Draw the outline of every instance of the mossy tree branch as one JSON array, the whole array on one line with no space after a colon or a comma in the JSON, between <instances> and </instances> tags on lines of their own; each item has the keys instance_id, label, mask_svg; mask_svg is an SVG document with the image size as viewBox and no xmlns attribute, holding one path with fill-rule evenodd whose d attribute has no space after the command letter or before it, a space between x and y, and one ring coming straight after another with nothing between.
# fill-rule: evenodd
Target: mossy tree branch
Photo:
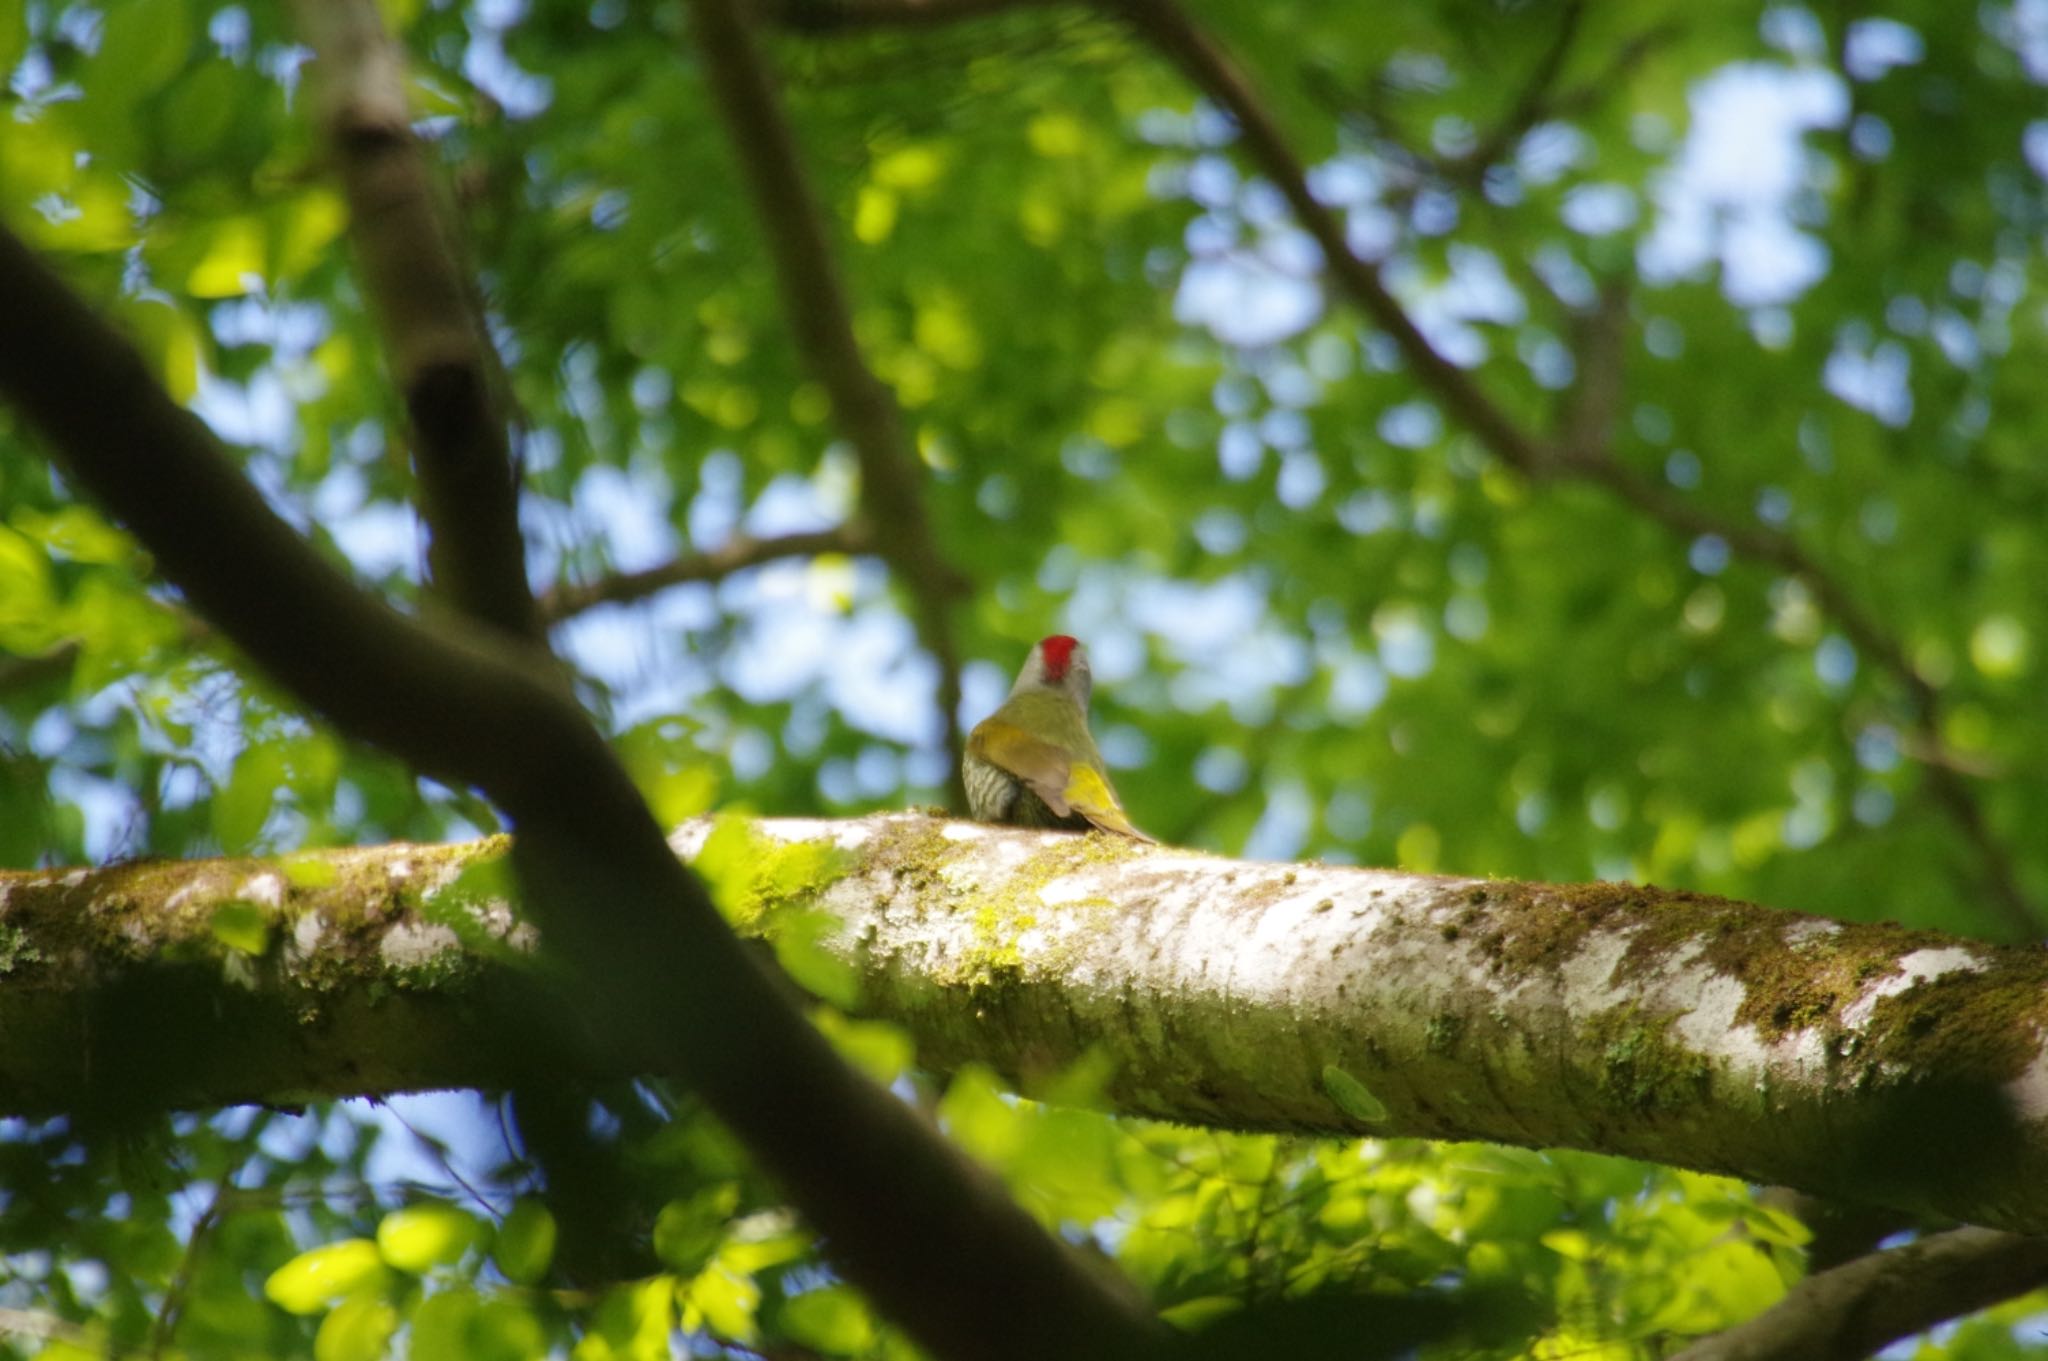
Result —
<instances>
[{"instance_id":1,"label":"mossy tree branch","mask_svg":"<svg viewBox=\"0 0 2048 1361\"><path fill-rule=\"evenodd\" d=\"M752 829L745 930L772 935L780 913L822 906L841 921L828 946L858 974L865 1012L906 1025L933 1067L988 1062L1030 1091L1095 1048L1116 1060L1107 1099L1116 1111L1226 1128L1473 1139L1624 1154L2036 1234L2048 1223L2048 956L1883 925L1851 925L1657 888L1459 879L1356 868L1257 864L1097 837L1028 832L895 814L841 822L769 820ZM5 876L8 968L0 977L0 1111L60 1109L89 1077L84 1057L142 1046L176 1101L265 1100L501 1080L515 1055L469 1034L480 997L515 985L501 958L463 952L454 933L425 924L420 904L492 843L428 850L406 846L304 854L286 862L161 863ZM196 1004L174 1013L190 1030L86 1031L108 968L176 956L202 962L186 984L273 1008L260 1049ZM211 931L221 903L256 903L272 945L252 964ZM658 1045L585 1061L665 1070L677 1056ZM471 903L481 933L514 940L503 908ZM704 819L671 838L684 854L700 852L716 825Z\"/></svg>"}]
</instances>

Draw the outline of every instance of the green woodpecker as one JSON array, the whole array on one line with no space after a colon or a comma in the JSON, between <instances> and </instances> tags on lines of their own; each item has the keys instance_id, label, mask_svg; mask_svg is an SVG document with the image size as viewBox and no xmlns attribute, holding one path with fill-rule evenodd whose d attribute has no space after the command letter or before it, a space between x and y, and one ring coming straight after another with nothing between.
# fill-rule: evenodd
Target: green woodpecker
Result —
<instances>
[{"instance_id":1,"label":"green woodpecker","mask_svg":"<svg viewBox=\"0 0 2048 1361\"><path fill-rule=\"evenodd\" d=\"M992 715L975 726L967 738L962 773L971 812L976 820L1082 831L1092 826L1150 842L1155 840L1133 826L1118 801L1089 730L1087 711L1092 682L1085 648L1071 636L1057 635L1040 640L1032 649L1007 699Z\"/></svg>"}]
</instances>

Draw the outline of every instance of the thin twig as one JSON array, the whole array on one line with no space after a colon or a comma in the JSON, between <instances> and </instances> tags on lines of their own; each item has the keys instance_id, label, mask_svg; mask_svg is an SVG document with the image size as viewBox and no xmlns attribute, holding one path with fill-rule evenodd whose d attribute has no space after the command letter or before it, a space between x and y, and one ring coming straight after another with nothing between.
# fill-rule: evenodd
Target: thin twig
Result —
<instances>
[{"instance_id":1,"label":"thin twig","mask_svg":"<svg viewBox=\"0 0 2048 1361\"><path fill-rule=\"evenodd\" d=\"M216 1187L206 1207L195 1220L177 1270L166 1289L153 1324L149 1356L160 1359L170 1351L203 1251L227 1213L231 1200L239 1195L233 1179L247 1163L246 1159L227 1174Z\"/></svg>"},{"instance_id":2,"label":"thin twig","mask_svg":"<svg viewBox=\"0 0 2048 1361\"><path fill-rule=\"evenodd\" d=\"M780 559L835 554L858 555L875 551L870 535L858 524L849 523L829 529L762 538L740 535L712 550L684 555L653 567L609 575L588 583L560 583L542 595L538 607L542 619L551 625L601 605L633 603L678 584L716 582L745 569Z\"/></svg>"},{"instance_id":3,"label":"thin twig","mask_svg":"<svg viewBox=\"0 0 2048 1361\"><path fill-rule=\"evenodd\" d=\"M1553 92L1580 33L1586 8L1585 0L1567 0L1560 8L1556 32L1506 115L1464 155L1456 158L1457 166L1468 173L1475 168L1481 170L1497 161L1547 114Z\"/></svg>"},{"instance_id":4,"label":"thin twig","mask_svg":"<svg viewBox=\"0 0 2048 1361\"><path fill-rule=\"evenodd\" d=\"M1554 41L1510 112L1468 152L1436 162L1437 172L1444 178L1474 183L1479 173L1508 156L1522 137L1539 124L1567 117L1612 97L1614 90L1643 59L1683 33L1683 25L1675 22L1656 24L1623 42L1599 71L1575 86L1559 91L1555 87L1575 41L1585 6L1576 3L1567 7Z\"/></svg>"}]
</instances>

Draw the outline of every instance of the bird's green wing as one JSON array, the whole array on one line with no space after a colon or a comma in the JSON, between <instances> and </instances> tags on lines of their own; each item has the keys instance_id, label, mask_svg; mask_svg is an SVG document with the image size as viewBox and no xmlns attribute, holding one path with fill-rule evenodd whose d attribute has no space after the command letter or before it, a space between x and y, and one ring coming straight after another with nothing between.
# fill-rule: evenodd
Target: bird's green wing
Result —
<instances>
[{"instance_id":1,"label":"bird's green wing","mask_svg":"<svg viewBox=\"0 0 2048 1361\"><path fill-rule=\"evenodd\" d=\"M1105 775L1091 764L1076 764L1059 745L1047 742L1000 718L992 717L977 725L970 734L966 748L971 754L1012 774L1037 796L1055 815L1063 818L1078 813L1095 827L1149 842L1155 840L1132 825Z\"/></svg>"},{"instance_id":2,"label":"bird's green wing","mask_svg":"<svg viewBox=\"0 0 2048 1361\"><path fill-rule=\"evenodd\" d=\"M1057 745L1038 739L1020 727L993 716L977 725L969 734L967 752L1014 775L1058 816L1065 817L1071 814L1064 792L1069 782L1070 763L1066 753Z\"/></svg>"}]
</instances>

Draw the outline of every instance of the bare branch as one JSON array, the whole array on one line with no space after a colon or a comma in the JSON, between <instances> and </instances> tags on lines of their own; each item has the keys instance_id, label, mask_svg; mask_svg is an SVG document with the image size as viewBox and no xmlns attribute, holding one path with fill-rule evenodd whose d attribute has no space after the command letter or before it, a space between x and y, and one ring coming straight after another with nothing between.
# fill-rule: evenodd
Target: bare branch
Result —
<instances>
[{"instance_id":1,"label":"bare branch","mask_svg":"<svg viewBox=\"0 0 2048 1361\"><path fill-rule=\"evenodd\" d=\"M1615 90L1644 59L1683 33L1683 25L1672 21L1651 26L1618 46L1600 70L1577 85L1561 90L1555 88L1574 44L1586 7L1576 2L1563 9L1557 34L1508 113L1468 151L1454 157L1431 160L1417 152L1415 157L1447 180L1473 183L1478 174L1511 154L1523 136L1540 123L1568 117L1613 97Z\"/></svg>"},{"instance_id":2,"label":"bare branch","mask_svg":"<svg viewBox=\"0 0 2048 1361\"><path fill-rule=\"evenodd\" d=\"M1566 0L1559 8L1557 27L1548 46L1524 84L1508 113L1464 155L1457 158L1456 167L1447 164L1440 167L1450 173L1480 171L1498 161L1527 131L1544 118L1556 84L1577 41L1585 14L1585 0Z\"/></svg>"},{"instance_id":3,"label":"bare branch","mask_svg":"<svg viewBox=\"0 0 2048 1361\"><path fill-rule=\"evenodd\" d=\"M806 364L830 396L838 426L853 446L862 476L862 505L877 550L897 571L914 604L913 613L921 641L940 666L938 704L950 759L952 804L965 807L960 785L959 660L951 618L952 602L967 593L968 584L942 553L926 512L920 478L893 394L870 370L860 352L845 294L834 264L824 218L804 178L797 145L740 0L693 0L691 9L705 74L732 137L740 172L750 187L773 258L787 323Z\"/></svg>"},{"instance_id":4,"label":"bare branch","mask_svg":"<svg viewBox=\"0 0 2048 1361\"><path fill-rule=\"evenodd\" d=\"M319 122L340 170L352 217L352 236L365 288L383 332L385 353L409 414L422 514L429 530L430 577L456 607L521 639L544 640L526 575L517 515L518 485L501 398L502 379L439 192L411 128L402 57L385 33L374 0L299 0L298 21L317 57L311 69L319 104Z\"/></svg>"},{"instance_id":5,"label":"bare branch","mask_svg":"<svg viewBox=\"0 0 2048 1361\"><path fill-rule=\"evenodd\" d=\"M869 533L856 523L825 530L797 533L762 539L740 534L714 550L684 555L652 568L609 575L592 582L559 584L541 596L538 609L542 618L551 625L603 604L623 604L641 600L677 584L718 581L748 568L784 558L834 554L857 555L875 551Z\"/></svg>"},{"instance_id":6,"label":"bare branch","mask_svg":"<svg viewBox=\"0 0 2048 1361\"><path fill-rule=\"evenodd\" d=\"M1677 1354L1673 1361L1859 1361L1897 1340L2048 1284L2048 1240L1977 1228L1961 1228L1867 1256L1809 1277L1791 1288L1779 1302L1756 1317L1693 1344Z\"/></svg>"},{"instance_id":7,"label":"bare branch","mask_svg":"<svg viewBox=\"0 0 2048 1361\"><path fill-rule=\"evenodd\" d=\"M1378 270L1351 250L1342 221L1310 190L1306 170L1277 123L1234 62L1171 0L1102 0L1108 11L1122 15L1202 92L1235 120L1248 155L1288 201L1302 227L1316 240L1337 283L1392 340L1421 383L1500 460L1528 474L1540 474L1552 456L1549 449L1517 423L1478 385L1473 376L1438 352L1378 276Z\"/></svg>"}]
</instances>

